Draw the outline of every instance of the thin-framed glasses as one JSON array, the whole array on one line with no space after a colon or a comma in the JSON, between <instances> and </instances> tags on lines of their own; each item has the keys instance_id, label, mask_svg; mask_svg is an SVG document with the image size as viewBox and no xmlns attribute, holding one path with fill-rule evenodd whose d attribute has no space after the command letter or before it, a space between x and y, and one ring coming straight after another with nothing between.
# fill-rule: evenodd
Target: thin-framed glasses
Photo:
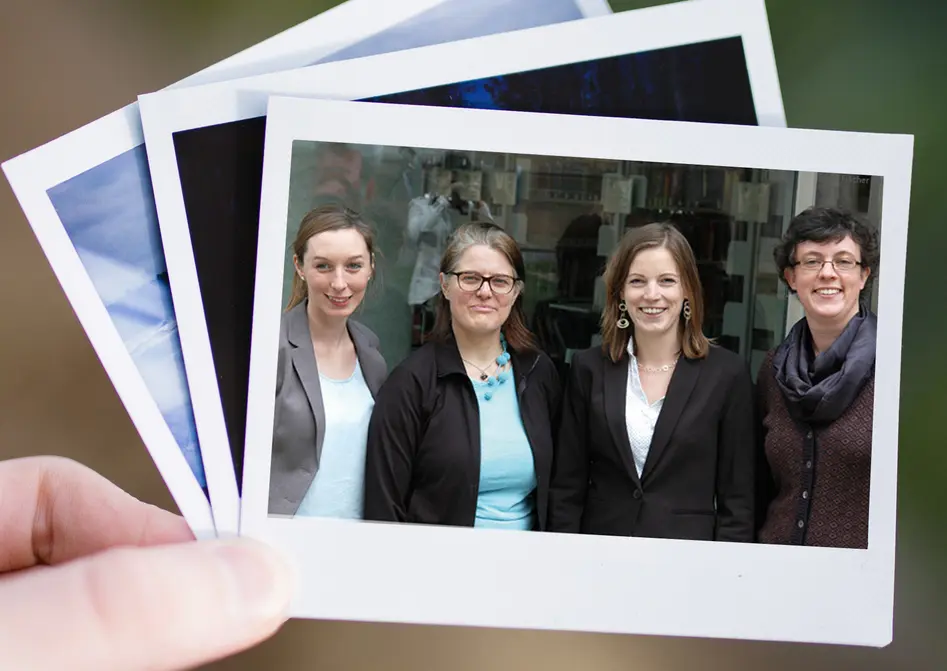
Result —
<instances>
[{"instance_id":1,"label":"thin-framed glasses","mask_svg":"<svg viewBox=\"0 0 947 671\"><path fill-rule=\"evenodd\" d=\"M502 275L484 276L478 273L466 271L456 272L452 271L445 274L457 276L458 285L462 291L471 293L479 291L484 283L488 283L492 291L496 294L505 295L511 293L517 282L517 278L506 275Z\"/></svg>"},{"instance_id":2,"label":"thin-framed glasses","mask_svg":"<svg viewBox=\"0 0 947 671\"><path fill-rule=\"evenodd\" d=\"M852 272L863 263L850 258L824 259L814 258L809 258L792 264L810 273L820 272L826 263L832 264L836 272L841 273L847 273Z\"/></svg>"}]
</instances>

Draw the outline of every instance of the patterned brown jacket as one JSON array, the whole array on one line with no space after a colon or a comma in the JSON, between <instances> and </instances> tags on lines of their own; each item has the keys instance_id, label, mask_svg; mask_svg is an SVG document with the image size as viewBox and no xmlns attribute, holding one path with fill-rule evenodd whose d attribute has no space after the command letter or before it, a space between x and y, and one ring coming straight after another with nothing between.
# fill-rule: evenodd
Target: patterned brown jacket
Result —
<instances>
[{"instance_id":1,"label":"patterned brown jacket","mask_svg":"<svg viewBox=\"0 0 947 671\"><path fill-rule=\"evenodd\" d=\"M757 387L757 406L761 451L757 459L757 539L759 543L788 544L843 548L867 548L868 534L869 490L872 434L874 375L870 378L848 409L831 424L810 426L793 418L773 371L773 351L766 356L759 373Z\"/></svg>"}]
</instances>

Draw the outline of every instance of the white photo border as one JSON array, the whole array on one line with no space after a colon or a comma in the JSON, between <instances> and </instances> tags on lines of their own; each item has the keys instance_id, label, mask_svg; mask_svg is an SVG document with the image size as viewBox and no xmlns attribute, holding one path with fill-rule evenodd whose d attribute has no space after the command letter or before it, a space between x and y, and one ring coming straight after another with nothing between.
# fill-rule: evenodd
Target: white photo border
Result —
<instances>
[{"instance_id":1,"label":"white photo border","mask_svg":"<svg viewBox=\"0 0 947 671\"><path fill-rule=\"evenodd\" d=\"M285 550L298 566L301 584L291 612L297 617L497 627L548 629L884 646L892 640L900 351L913 137L905 136L538 114L272 97L269 103L254 310L247 445L241 533ZM871 460L868 549L862 550L613 537L357 522L311 518L287 519L267 516L278 341L293 142L301 140L795 171L878 175L884 179L883 224L873 437Z\"/></svg>"},{"instance_id":2,"label":"white photo border","mask_svg":"<svg viewBox=\"0 0 947 671\"><path fill-rule=\"evenodd\" d=\"M46 192L51 188L144 145L139 108L136 102L4 163L2 167L25 214L70 303L175 502L197 538L237 535L239 523L240 504L231 454L226 443L219 444L198 439L210 501L198 483L115 326ZM185 87L216 82L228 76L251 76L275 61L296 66L317 59L447 1L443 0L350 0L170 86L168 90L181 90ZM335 41L327 43L324 37L329 36Z\"/></svg>"},{"instance_id":3,"label":"white photo border","mask_svg":"<svg viewBox=\"0 0 947 671\"><path fill-rule=\"evenodd\" d=\"M270 93L352 100L489 77L727 38L741 36L758 122L783 128L786 123L764 0L692 0L683 2L409 50L189 88L181 91L163 91L138 97L163 245L167 264L188 376L200 440L219 445L229 444L191 241L173 137L178 132L264 116Z\"/></svg>"},{"instance_id":4,"label":"white photo border","mask_svg":"<svg viewBox=\"0 0 947 671\"><path fill-rule=\"evenodd\" d=\"M612 14L613 12L608 0L575 0L576 5L585 17L588 18Z\"/></svg>"}]
</instances>

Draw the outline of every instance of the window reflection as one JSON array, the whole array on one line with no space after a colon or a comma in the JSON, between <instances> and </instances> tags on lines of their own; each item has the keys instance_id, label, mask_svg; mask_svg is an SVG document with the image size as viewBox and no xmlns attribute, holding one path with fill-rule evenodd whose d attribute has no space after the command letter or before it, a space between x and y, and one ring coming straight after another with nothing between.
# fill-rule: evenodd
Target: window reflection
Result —
<instances>
[{"instance_id":1,"label":"window reflection","mask_svg":"<svg viewBox=\"0 0 947 671\"><path fill-rule=\"evenodd\" d=\"M798 316L776 270L771 252L793 214L811 204L832 204L870 210L880 203L880 178L716 167L414 148L298 142L294 146L287 246L306 210L336 200L359 211L378 228L380 256L376 263L381 280L367 299L358 318L378 334L384 356L392 367L423 343L433 324L433 298L437 293L437 265L448 234L463 222L489 218L505 228L520 243L526 263L525 306L532 330L563 373L573 352L597 344L604 288L600 275L608 255L626 230L656 221L671 221L682 231L694 250L705 294L705 335L745 358L755 376L765 352L778 344ZM283 280L287 298L292 275L288 267ZM880 210L868 219L877 226Z\"/></svg>"}]
</instances>

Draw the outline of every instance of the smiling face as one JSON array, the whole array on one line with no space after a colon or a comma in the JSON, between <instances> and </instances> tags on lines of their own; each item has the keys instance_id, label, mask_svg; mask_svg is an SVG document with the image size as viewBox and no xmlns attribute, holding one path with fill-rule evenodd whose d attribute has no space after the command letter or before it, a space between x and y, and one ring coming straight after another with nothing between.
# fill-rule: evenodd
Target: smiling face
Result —
<instances>
[{"instance_id":1,"label":"smiling face","mask_svg":"<svg viewBox=\"0 0 947 671\"><path fill-rule=\"evenodd\" d=\"M793 255L796 265L785 270L784 277L791 288L796 291L809 321L820 326L832 328L843 328L859 311L858 301L860 292L864 288L869 275L869 270L859 265L844 269L845 262L861 262L861 249L850 235L838 241L818 242L806 241L797 244ZM841 269L827 261L838 261Z\"/></svg>"},{"instance_id":2,"label":"smiling face","mask_svg":"<svg viewBox=\"0 0 947 671\"><path fill-rule=\"evenodd\" d=\"M671 253L665 247L653 247L641 251L633 258L620 296L624 301L636 335L658 335L678 330L685 295L680 272Z\"/></svg>"},{"instance_id":3,"label":"smiling face","mask_svg":"<svg viewBox=\"0 0 947 671\"><path fill-rule=\"evenodd\" d=\"M320 232L309 239L306 244L306 251L302 259L294 256L296 271L307 285L310 309L328 319L344 318L350 316L362 301L373 270L372 260L365 239L354 227Z\"/></svg>"},{"instance_id":4,"label":"smiling face","mask_svg":"<svg viewBox=\"0 0 947 671\"><path fill-rule=\"evenodd\" d=\"M505 294L493 290L490 282L483 282L479 288L469 292L465 287L473 288L479 281L476 276L498 278L492 281L494 285L509 284L503 278L516 279L515 270L504 254L485 245L473 245L465 250L458 259L452 272L461 274L441 274L441 284L443 293L450 305L451 320L454 328L463 330L472 335L499 331L508 318L520 290L520 285L514 281L512 290Z\"/></svg>"}]
</instances>

